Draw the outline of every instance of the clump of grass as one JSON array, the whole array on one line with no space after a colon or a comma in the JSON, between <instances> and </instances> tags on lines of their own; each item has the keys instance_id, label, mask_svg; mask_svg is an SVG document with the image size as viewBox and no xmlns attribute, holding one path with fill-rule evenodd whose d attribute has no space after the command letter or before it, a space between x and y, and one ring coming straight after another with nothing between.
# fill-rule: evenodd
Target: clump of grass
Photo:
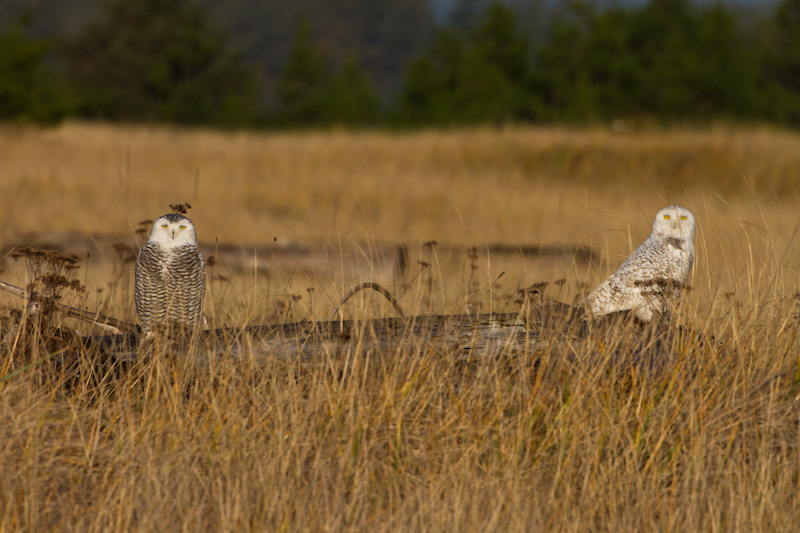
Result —
<instances>
[{"instance_id":1,"label":"clump of grass","mask_svg":"<svg viewBox=\"0 0 800 533\"><path fill-rule=\"evenodd\" d=\"M315 344L279 337L269 350L247 335L237 350L217 352L200 344L182 352L164 344L123 368L86 365L71 376L42 380L30 371L0 383L0 471L0 529L409 530L519 531L794 530L798 521L800 370L796 296L800 258L793 243L797 216L792 194L761 203L689 192L698 221L696 261L690 285L666 323L642 326L624 318L586 326L566 313L547 329L530 322L511 343L503 340L478 347L469 339L451 345L444 336L413 336L386 348L368 328ZM342 199L343 219L357 211L348 202L375 205L374 239L437 238L441 244L420 247L418 260L392 289L406 314L454 313L467 301L485 311L529 305L534 311L554 299L568 307L608 275L650 231L650 205L671 203L670 192L636 203L647 190L618 188L597 194L551 180L537 189L543 167L575 173L579 183L614 182L633 188L641 170L647 179L677 167L670 160L700 141L702 151L677 168L679 176L712 169L719 180L749 156L755 177L793 168L795 138L787 133L749 137L720 133L612 138L601 132L537 131L429 133L417 137L283 136L238 139L224 158L208 149L198 156L198 139L216 147L216 135L172 132L174 143L146 129L130 131L133 146L164 145L206 173L232 172L231 189L262 162L259 150L274 158L276 175L297 175L239 212L223 206L248 204L226 189L204 190L220 198L220 210L242 229L241 240L255 241L291 225L292 237L313 235L325 226L323 208L309 210L306 201L326 205L318 176L331 174L332 188L348 175L351 194ZM324 317L359 280L319 280L293 271L226 272L217 264L211 300L218 326ZM466 246L511 236L514 242L563 241L596 247L606 260L600 264L501 258L448 253L443 242L468 241ZM348 317L375 318L377 309L367 297L347 302ZM452 191L453 204L474 207L467 222L452 223L443 191ZM88 147L105 145L108 130L74 126ZM375 186L354 169L364 168L363 153L375 160ZM401 191L380 189L408 167L422 176L400 175ZM131 211L153 198L132 186ZM100 354L84 346L76 348L81 360L96 361ZM29 361L48 354L41 342L25 356ZM214 215L204 211L193 217L214 228ZM19 354L2 342L0 360ZM286 356L301 348L309 353L305 360ZM280 216L265 208L265 202L283 207ZM122 291L123 275L108 291ZM611 143L611 156L602 156L603 143ZM747 146L741 156L729 148ZM166 158L153 157L169 171Z\"/></svg>"},{"instance_id":2,"label":"clump of grass","mask_svg":"<svg viewBox=\"0 0 800 533\"><path fill-rule=\"evenodd\" d=\"M70 347L74 347L79 339L75 332L63 325L63 315L59 311L57 305L78 297L85 291L85 287L75 277L81 259L73 255L64 255L52 250L40 250L27 247L23 247L9 254L12 259L23 263L29 280L25 288L28 296L24 309L10 309L2 319L4 332L2 346L6 352L0 372L0 376L45 361L55 355L62 354Z\"/></svg>"},{"instance_id":3,"label":"clump of grass","mask_svg":"<svg viewBox=\"0 0 800 533\"><path fill-rule=\"evenodd\" d=\"M198 344L182 353L165 344L123 371L79 375L78 382L57 395L21 375L1 386L0 401L17 401L24 409L0 409L0 422L9 429L0 465L18 464L0 482L3 510L0 524L30 527L131 528L346 528L413 529L420 524L455 528L518 531L551 527L561 529L644 530L741 526L772 529L790 528L797 514L792 494L798 477L795 404L799 388L796 336L776 333L775 324L746 315L726 315L720 337L710 335L720 326L684 296L667 323L640 326L629 320L575 329L522 332L528 341L458 355L459 348L431 338L411 338L388 351L372 341L370 330L355 331L351 337L319 345L305 363L282 359L280 347L266 356L257 349L219 356ZM568 282L534 282L515 295L541 306L547 292ZM352 300L349 313L368 319L372 307L356 308ZM422 298L429 289L420 283L407 296ZM24 449L31 434L37 435L35 447ZM35 492L50 492L48 500L34 499ZM5 495L21 493L21 504Z\"/></svg>"}]
</instances>

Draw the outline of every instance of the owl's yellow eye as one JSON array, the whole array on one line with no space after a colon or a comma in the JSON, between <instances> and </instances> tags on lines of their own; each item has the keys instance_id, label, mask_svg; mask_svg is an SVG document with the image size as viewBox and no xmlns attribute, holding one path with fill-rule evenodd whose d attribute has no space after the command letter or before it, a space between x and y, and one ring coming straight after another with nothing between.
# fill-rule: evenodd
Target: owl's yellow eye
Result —
<instances>
[{"instance_id":1,"label":"owl's yellow eye","mask_svg":"<svg viewBox=\"0 0 800 533\"><path fill-rule=\"evenodd\" d=\"M186 226L184 225L182 225L181 224L180 229L186 229Z\"/></svg>"},{"instance_id":2,"label":"owl's yellow eye","mask_svg":"<svg viewBox=\"0 0 800 533\"><path fill-rule=\"evenodd\" d=\"M685 220L688 218L685 216L681 216L680 218L681 220Z\"/></svg>"},{"instance_id":3,"label":"owl's yellow eye","mask_svg":"<svg viewBox=\"0 0 800 533\"><path fill-rule=\"evenodd\" d=\"M664 219L668 220L669 218L670 220L670 215L665 214L664 217Z\"/></svg>"},{"instance_id":4,"label":"owl's yellow eye","mask_svg":"<svg viewBox=\"0 0 800 533\"><path fill-rule=\"evenodd\" d=\"M168 227L166 224L162 224L161 227L165 229Z\"/></svg>"}]
</instances>

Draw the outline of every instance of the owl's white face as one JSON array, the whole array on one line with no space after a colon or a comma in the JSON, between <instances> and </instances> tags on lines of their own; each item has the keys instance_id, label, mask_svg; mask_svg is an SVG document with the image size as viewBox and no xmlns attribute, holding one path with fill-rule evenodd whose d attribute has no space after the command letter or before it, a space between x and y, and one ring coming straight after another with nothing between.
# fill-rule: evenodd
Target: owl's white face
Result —
<instances>
[{"instance_id":1,"label":"owl's white face","mask_svg":"<svg viewBox=\"0 0 800 533\"><path fill-rule=\"evenodd\" d=\"M157 243L163 247L170 248L197 243L196 232L195 228L191 220L180 214L168 214L158 218L154 223L149 238L149 242Z\"/></svg>"},{"instance_id":2,"label":"owl's white face","mask_svg":"<svg viewBox=\"0 0 800 533\"><path fill-rule=\"evenodd\" d=\"M653 234L663 238L670 238L685 241L691 246L693 242L695 231L695 220L693 214L688 209L675 205L663 208L656 214L653 226Z\"/></svg>"}]
</instances>

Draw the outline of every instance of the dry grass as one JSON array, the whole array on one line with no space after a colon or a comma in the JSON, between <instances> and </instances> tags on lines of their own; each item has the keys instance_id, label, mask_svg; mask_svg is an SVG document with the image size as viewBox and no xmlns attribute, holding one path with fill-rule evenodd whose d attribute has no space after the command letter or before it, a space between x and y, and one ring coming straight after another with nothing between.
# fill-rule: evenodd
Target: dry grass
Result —
<instances>
[{"instance_id":1,"label":"dry grass","mask_svg":"<svg viewBox=\"0 0 800 533\"><path fill-rule=\"evenodd\" d=\"M5 235L52 229L131 235L139 220L160 215L169 203L189 202L201 239L243 243L304 242L328 247L334 264L339 243L407 242L418 256L393 287L407 313L516 309L517 288L548 280L547 296L568 302L609 273L648 233L653 212L672 201L693 209L698 219L697 259L689 295L676 320L685 327L655 341L624 325L578 337L552 335L519 353L460 360L438 342L415 342L389 354L369 349L355 339L342 352L319 351L319 364L308 367L272 358L224 357L201 366L165 353L124 369L99 366L92 351L82 351L76 367L61 366L56 355L0 383L0 529L299 530L794 530L800 518L800 369L796 298L800 252L796 245L800 137L768 130L638 132L620 135L602 131L514 130L407 134L238 135L70 124L54 130L0 130L4 193L0 208ZM208 312L221 325L325 317L354 280L298 276L290 269L262 280L254 273L213 279ZM8 320L1 323L0 376L48 355L47 335L76 327L71 319L38 326L34 317L26 335L7 335ZM603 264L490 257L479 248L488 241L515 244L575 243L595 247L603 253ZM114 292L112 307L131 320L129 264L114 276L116 258L89 262L92 306ZM392 315L389 304L362 293L345 306L350 316ZM429 240L479 247L477 259L423 246ZM653 365L625 365L619 361L644 354L658 357ZM3 278L26 275L25 265L6 261ZM314 287L298 301L290 295ZM553 282L568 279L560 293Z\"/></svg>"}]
</instances>

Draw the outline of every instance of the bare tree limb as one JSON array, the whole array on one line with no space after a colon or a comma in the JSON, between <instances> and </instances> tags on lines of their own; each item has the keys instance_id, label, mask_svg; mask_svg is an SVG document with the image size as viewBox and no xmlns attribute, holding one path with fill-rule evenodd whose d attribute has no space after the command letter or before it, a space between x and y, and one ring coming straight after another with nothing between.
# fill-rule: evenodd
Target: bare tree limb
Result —
<instances>
[{"instance_id":1,"label":"bare tree limb","mask_svg":"<svg viewBox=\"0 0 800 533\"><path fill-rule=\"evenodd\" d=\"M53 301L54 306L69 316L89 322L100 328L115 334L119 334L136 330L136 325L110 317L106 317L101 320L98 313L69 306ZM0 289L27 300L36 297L48 299L48 297L28 291L24 289L8 283L0 281Z\"/></svg>"},{"instance_id":2,"label":"bare tree limb","mask_svg":"<svg viewBox=\"0 0 800 533\"><path fill-rule=\"evenodd\" d=\"M401 318L405 317L403 312L397 301L389 291L379 284L375 282L364 282L350 291L343 297L338 306L334 308L331 314L330 319L332 322L337 316L341 316L340 309L351 297L362 290L370 288L378 292L386 298L390 302Z\"/></svg>"}]
</instances>

